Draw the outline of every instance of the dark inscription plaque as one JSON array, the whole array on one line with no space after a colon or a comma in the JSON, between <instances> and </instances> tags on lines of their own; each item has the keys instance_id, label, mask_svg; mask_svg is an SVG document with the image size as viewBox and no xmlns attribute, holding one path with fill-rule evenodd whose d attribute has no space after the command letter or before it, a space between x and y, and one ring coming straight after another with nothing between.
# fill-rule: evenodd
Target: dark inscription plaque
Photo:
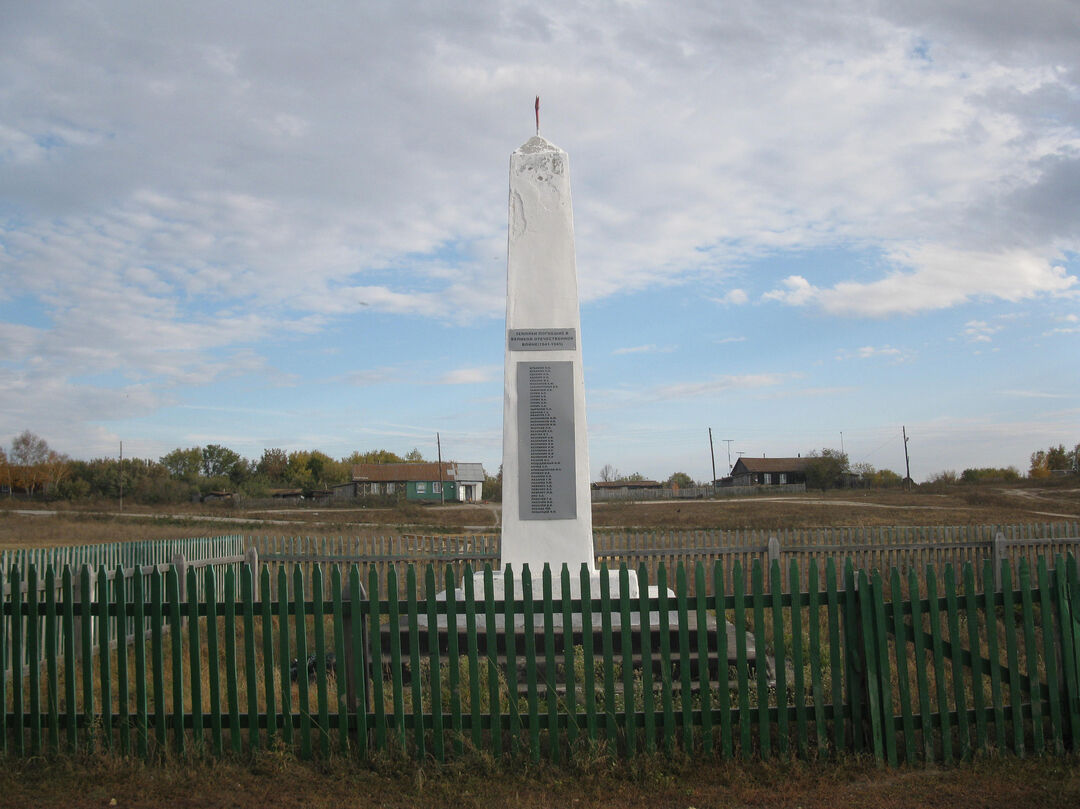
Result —
<instances>
[{"instance_id":1,"label":"dark inscription plaque","mask_svg":"<svg viewBox=\"0 0 1080 809\"><path fill-rule=\"evenodd\" d=\"M548 328L546 329L509 329L508 334L508 347L512 351L576 350L576 328Z\"/></svg>"},{"instance_id":2,"label":"dark inscription plaque","mask_svg":"<svg viewBox=\"0 0 1080 809\"><path fill-rule=\"evenodd\" d=\"M517 396L519 483L519 515L521 520L576 519L576 490L574 384L573 362L568 361L540 363L517 362Z\"/></svg>"}]
</instances>

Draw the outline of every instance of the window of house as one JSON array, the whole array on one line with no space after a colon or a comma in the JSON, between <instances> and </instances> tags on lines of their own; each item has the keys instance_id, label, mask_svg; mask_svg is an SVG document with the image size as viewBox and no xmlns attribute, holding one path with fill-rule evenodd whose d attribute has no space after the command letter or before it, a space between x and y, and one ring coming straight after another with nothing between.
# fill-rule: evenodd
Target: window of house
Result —
<instances>
[{"instance_id":1,"label":"window of house","mask_svg":"<svg viewBox=\"0 0 1080 809\"><path fill-rule=\"evenodd\" d=\"M779 476L779 482L782 486L783 485L787 483L787 478L786 473L780 473Z\"/></svg>"},{"instance_id":2,"label":"window of house","mask_svg":"<svg viewBox=\"0 0 1080 809\"><path fill-rule=\"evenodd\" d=\"M433 482L432 489L433 493L441 493L443 484L440 482Z\"/></svg>"},{"instance_id":3,"label":"window of house","mask_svg":"<svg viewBox=\"0 0 1080 809\"><path fill-rule=\"evenodd\" d=\"M387 494L393 494L396 489L396 484L392 482L385 484L385 490Z\"/></svg>"},{"instance_id":4,"label":"window of house","mask_svg":"<svg viewBox=\"0 0 1080 809\"><path fill-rule=\"evenodd\" d=\"M416 486L416 490L418 494L422 494L426 493L426 482L417 482Z\"/></svg>"},{"instance_id":5,"label":"window of house","mask_svg":"<svg viewBox=\"0 0 1080 809\"><path fill-rule=\"evenodd\" d=\"M763 478L764 484L769 485L772 483L772 477L771 473L764 473Z\"/></svg>"}]
</instances>

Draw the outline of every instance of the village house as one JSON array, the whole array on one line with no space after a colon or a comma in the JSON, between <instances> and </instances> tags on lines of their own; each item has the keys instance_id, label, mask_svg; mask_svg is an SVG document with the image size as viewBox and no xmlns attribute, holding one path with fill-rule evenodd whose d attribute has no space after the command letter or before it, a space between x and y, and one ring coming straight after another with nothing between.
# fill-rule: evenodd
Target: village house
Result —
<instances>
[{"instance_id":1,"label":"village house","mask_svg":"<svg viewBox=\"0 0 1080 809\"><path fill-rule=\"evenodd\" d=\"M789 458L763 458L741 457L732 468L730 477L724 479L723 484L737 486L762 486L806 483L806 468L810 459L801 457Z\"/></svg>"},{"instance_id":2,"label":"village house","mask_svg":"<svg viewBox=\"0 0 1080 809\"><path fill-rule=\"evenodd\" d=\"M433 462L387 464L359 464L352 467L352 481L334 486L334 499L368 496L404 495L405 499L412 502L479 502L482 498L482 489L485 473L481 463L462 463L446 461L441 463Z\"/></svg>"}]
</instances>

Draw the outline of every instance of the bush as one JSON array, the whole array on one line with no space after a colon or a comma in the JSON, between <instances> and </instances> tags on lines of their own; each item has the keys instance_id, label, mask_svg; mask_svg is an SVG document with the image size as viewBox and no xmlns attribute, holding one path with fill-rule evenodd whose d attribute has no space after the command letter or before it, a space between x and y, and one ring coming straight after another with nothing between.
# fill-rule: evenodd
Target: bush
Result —
<instances>
[{"instance_id":1,"label":"bush","mask_svg":"<svg viewBox=\"0 0 1080 809\"><path fill-rule=\"evenodd\" d=\"M1020 480L1020 472L1013 466L1003 468L966 468L961 474L960 478L961 482L974 484L985 483L1010 483Z\"/></svg>"}]
</instances>

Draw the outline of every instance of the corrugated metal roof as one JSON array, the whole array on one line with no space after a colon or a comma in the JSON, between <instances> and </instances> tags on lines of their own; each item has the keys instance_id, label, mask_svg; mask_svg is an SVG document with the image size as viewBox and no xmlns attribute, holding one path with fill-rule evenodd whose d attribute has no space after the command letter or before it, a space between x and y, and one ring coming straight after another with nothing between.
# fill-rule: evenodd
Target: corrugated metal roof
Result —
<instances>
[{"instance_id":1,"label":"corrugated metal roof","mask_svg":"<svg viewBox=\"0 0 1080 809\"><path fill-rule=\"evenodd\" d=\"M456 467L457 480L464 482L475 482L482 483L485 479L485 471L481 463L474 463L470 462L462 463L454 463Z\"/></svg>"},{"instance_id":2,"label":"corrugated metal roof","mask_svg":"<svg viewBox=\"0 0 1080 809\"><path fill-rule=\"evenodd\" d=\"M441 476L438 462L421 462L419 463L385 464L360 464L352 466L352 480L359 482L387 482L457 480L455 464L451 462L443 462ZM483 480L482 475L479 480Z\"/></svg>"}]
</instances>

